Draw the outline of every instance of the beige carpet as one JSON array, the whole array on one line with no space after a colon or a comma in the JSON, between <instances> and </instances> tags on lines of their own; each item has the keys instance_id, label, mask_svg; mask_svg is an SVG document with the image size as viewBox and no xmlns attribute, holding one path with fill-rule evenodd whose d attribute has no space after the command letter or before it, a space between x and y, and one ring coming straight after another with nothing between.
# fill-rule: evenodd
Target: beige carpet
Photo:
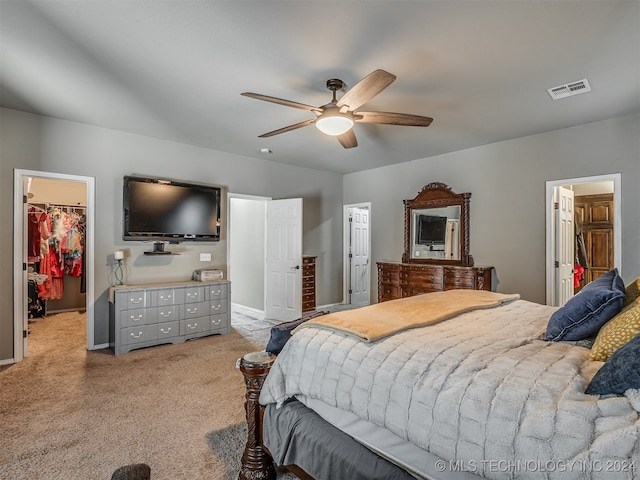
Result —
<instances>
[{"instance_id":1,"label":"beige carpet","mask_svg":"<svg viewBox=\"0 0 640 480\"><path fill-rule=\"evenodd\" d=\"M22 480L95 479L108 480L117 467L131 463L146 463L151 466L152 479L214 479L237 479L240 458L246 441L246 425L243 406L245 389L241 373L235 367L236 360L246 353L264 349L271 324L234 313L231 335L208 337L175 345L166 345L138 350L116 357L108 350L86 352L86 322L84 314L72 312L48 316L30 323L29 358L0 370L0 479Z\"/></svg>"}]
</instances>

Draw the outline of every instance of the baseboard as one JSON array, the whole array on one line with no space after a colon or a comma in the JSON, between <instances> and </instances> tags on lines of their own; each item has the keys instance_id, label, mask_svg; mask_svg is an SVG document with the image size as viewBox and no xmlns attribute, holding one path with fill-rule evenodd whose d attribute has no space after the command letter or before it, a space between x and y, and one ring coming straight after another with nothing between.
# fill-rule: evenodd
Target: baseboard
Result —
<instances>
[{"instance_id":1,"label":"baseboard","mask_svg":"<svg viewBox=\"0 0 640 480\"><path fill-rule=\"evenodd\" d=\"M107 348L109 348L109 343L106 343L102 344L94 345L93 349L91 350L97 350Z\"/></svg>"},{"instance_id":2,"label":"baseboard","mask_svg":"<svg viewBox=\"0 0 640 480\"><path fill-rule=\"evenodd\" d=\"M265 313L263 310L259 310L254 308L242 305L235 303L231 303L232 310L233 310L258 319L265 319Z\"/></svg>"},{"instance_id":3,"label":"baseboard","mask_svg":"<svg viewBox=\"0 0 640 480\"><path fill-rule=\"evenodd\" d=\"M12 359L8 359L0 360L0 366L8 365L16 363L15 360L15 358L10 358Z\"/></svg>"},{"instance_id":4,"label":"baseboard","mask_svg":"<svg viewBox=\"0 0 640 480\"><path fill-rule=\"evenodd\" d=\"M51 314L62 313L71 312L86 313L86 309L84 308L76 307L74 308L70 308L54 310L47 310L46 314Z\"/></svg>"}]
</instances>

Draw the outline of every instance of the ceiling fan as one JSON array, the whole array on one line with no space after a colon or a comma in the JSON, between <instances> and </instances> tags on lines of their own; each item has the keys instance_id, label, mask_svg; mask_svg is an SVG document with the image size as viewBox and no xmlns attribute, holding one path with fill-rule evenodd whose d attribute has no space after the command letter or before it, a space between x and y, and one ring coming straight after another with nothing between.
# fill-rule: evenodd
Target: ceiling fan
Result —
<instances>
[{"instance_id":1,"label":"ceiling fan","mask_svg":"<svg viewBox=\"0 0 640 480\"><path fill-rule=\"evenodd\" d=\"M315 114L316 118L294 124L260 135L259 139L276 135L314 124L322 132L336 137L344 148L352 148L357 146L357 140L352 128L354 122L377 124L383 124L428 127L434 119L427 117L409 114L386 112L375 112L355 111L387 87L395 80L396 76L383 70L377 69L349 89L340 99L336 99L336 91L343 89L345 85L341 79L329 79L326 84L327 88L333 92L333 98L331 102L325 105L317 107L301 103L245 91L241 95L265 101L310 111Z\"/></svg>"}]
</instances>

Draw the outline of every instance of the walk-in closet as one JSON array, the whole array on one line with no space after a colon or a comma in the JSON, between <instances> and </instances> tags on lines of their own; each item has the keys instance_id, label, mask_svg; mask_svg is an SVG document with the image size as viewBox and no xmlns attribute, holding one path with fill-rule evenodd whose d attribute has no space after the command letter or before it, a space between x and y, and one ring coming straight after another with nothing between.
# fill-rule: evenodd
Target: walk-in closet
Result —
<instances>
[{"instance_id":1,"label":"walk-in closet","mask_svg":"<svg viewBox=\"0 0 640 480\"><path fill-rule=\"evenodd\" d=\"M37 330L42 332L43 322L55 331L57 321L72 314L79 322L83 322L86 309L86 276L85 237L87 188L85 183L34 177L27 180L27 207L26 223L28 302L27 309L29 333L33 333L35 322L41 322ZM48 335L39 335L36 340L47 343Z\"/></svg>"}]
</instances>

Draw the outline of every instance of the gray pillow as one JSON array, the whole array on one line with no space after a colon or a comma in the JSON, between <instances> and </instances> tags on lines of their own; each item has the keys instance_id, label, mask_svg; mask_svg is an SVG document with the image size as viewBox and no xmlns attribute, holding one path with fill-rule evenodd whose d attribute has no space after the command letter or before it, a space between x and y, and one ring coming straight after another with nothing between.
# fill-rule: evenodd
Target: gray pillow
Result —
<instances>
[{"instance_id":1,"label":"gray pillow","mask_svg":"<svg viewBox=\"0 0 640 480\"><path fill-rule=\"evenodd\" d=\"M596 374L586 389L586 394L604 395L608 395L612 394L622 396L627 389L640 389L640 334L634 337L627 343L613 353Z\"/></svg>"},{"instance_id":2,"label":"gray pillow","mask_svg":"<svg viewBox=\"0 0 640 480\"><path fill-rule=\"evenodd\" d=\"M601 327L621 311L625 295L625 285L617 270L613 269L591 282L552 315L547 325L546 340L551 341L575 341L596 336Z\"/></svg>"}]
</instances>

